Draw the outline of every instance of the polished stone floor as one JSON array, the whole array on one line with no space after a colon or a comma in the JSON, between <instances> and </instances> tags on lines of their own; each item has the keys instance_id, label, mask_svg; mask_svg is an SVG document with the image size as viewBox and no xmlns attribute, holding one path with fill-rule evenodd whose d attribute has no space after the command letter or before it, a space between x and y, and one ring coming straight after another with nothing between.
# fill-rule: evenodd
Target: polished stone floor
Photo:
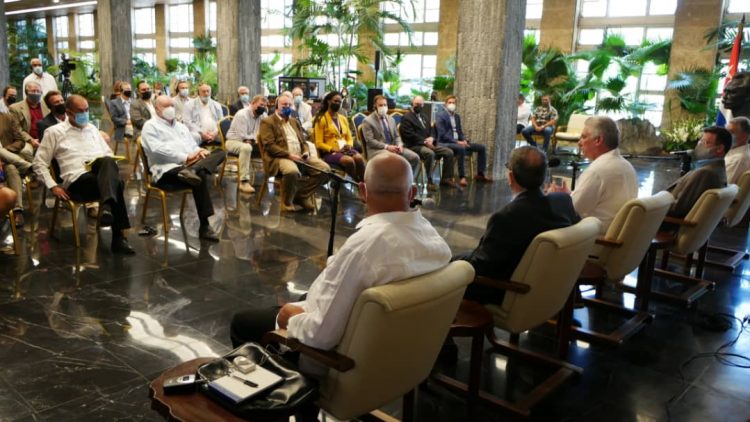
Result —
<instances>
[{"instance_id":1,"label":"polished stone floor","mask_svg":"<svg viewBox=\"0 0 750 422\"><path fill-rule=\"evenodd\" d=\"M41 200L41 190L34 191L35 203L22 232L21 256L0 253L0 356L4 365L0 373L0 421L55 420L61 421L162 420L150 407L147 383L168 367L199 356L217 356L230 351L228 326L232 313L245 307L280 305L304 292L320 270L325 258L331 205L323 189L317 197L319 208L316 214L280 215L277 197L271 196L258 208L253 197L237 197L231 175L212 193L217 212L210 222L221 232L221 241L215 245L197 240L197 218L190 200L183 219L179 218L179 199L170 198L171 229L165 237L157 200L150 203L146 222L158 230L154 237L138 237L143 193L140 181L129 180L127 187L128 208L135 228L128 236L137 253L135 257L113 257L108 250L111 233L106 229L97 232L94 222L81 215L81 248L74 247L69 213L63 213L54 239L49 230L51 211ZM680 364L698 353L711 352L738 335L739 324L717 331L706 316L721 312L741 318L750 313L750 266L746 262L733 273L709 268L706 275L718 285L690 310L654 303L651 310L657 317L651 325L617 349L577 341L571 348L569 360L585 369L582 377L539 405L532 417L537 420L584 421L702 421L706 420L745 421L750 418L750 370L727 366L712 358L698 359L680 371ZM445 189L436 194L437 209L423 211L456 253L474 247L490 214L508 201L511 193L503 181L488 185L471 185L464 190ZM418 391L418 421L506 420L508 415L481 407L473 417L465 416L464 400L439 388L429 386ZM495 354L485 353L482 388L513 398L518 391L528 390L540 374ZM676 161L633 159L639 174L642 196L662 189L678 176ZM353 191L343 190L335 245L341 245L366 212ZM544 328L521 335L522 346L552 354L552 331ZM747 229L720 230L715 241L744 249L747 242ZM459 340L459 364L440 369L465 378L468 364L468 343ZM747 356L750 351L750 336L745 332L728 351ZM576 318L597 324L599 316L579 308ZM0 232L5 247L11 243L7 223ZM400 415L398 402L385 407L388 413ZM555 175L569 175L569 168L555 169ZM512 367L514 383L505 375ZM624 295L624 303L632 303L632 296ZM130 176L123 164L123 176Z\"/></svg>"}]
</instances>

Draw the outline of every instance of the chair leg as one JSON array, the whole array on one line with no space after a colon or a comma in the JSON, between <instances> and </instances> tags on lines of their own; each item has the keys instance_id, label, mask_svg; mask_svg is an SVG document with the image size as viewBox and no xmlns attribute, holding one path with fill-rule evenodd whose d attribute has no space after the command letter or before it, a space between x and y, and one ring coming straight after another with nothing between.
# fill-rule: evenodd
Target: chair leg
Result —
<instances>
[{"instance_id":1,"label":"chair leg","mask_svg":"<svg viewBox=\"0 0 750 422\"><path fill-rule=\"evenodd\" d=\"M269 178L267 175L265 175L262 183L260 187L259 186L259 191L257 197L257 204L259 207L265 195L268 188L268 184Z\"/></svg>"},{"instance_id":2,"label":"chair leg","mask_svg":"<svg viewBox=\"0 0 750 422\"><path fill-rule=\"evenodd\" d=\"M55 229L56 225L59 206L59 201L60 201L58 197L55 197L54 205L53 210L51 222L49 231L51 237L55 237Z\"/></svg>"},{"instance_id":3,"label":"chair leg","mask_svg":"<svg viewBox=\"0 0 750 422\"><path fill-rule=\"evenodd\" d=\"M130 162L132 158L131 155L131 148L129 138L125 137L123 141L125 147L126 153L126 158L127 162Z\"/></svg>"},{"instance_id":4,"label":"chair leg","mask_svg":"<svg viewBox=\"0 0 750 422\"><path fill-rule=\"evenodd\" d=\"M561 359L565 359L568 354L569 346L571 335L571 327L573 315L575 298L578 287L576 286L571 291L564 306L559 315L557 327L557 345L558 357Z\"/></svg>"},{"instance_id":5,"label":"chair leg","mask_svg":"<svg viewBox=\"0 0 750 422\"><path fill-rule=\"evenodd\" d=\"M145 194L144 202L143 207L141 219L141 224L144 224L146 219L148 203L149 203L150 195L151 190L147 188Z\"/></svg>"},{"instance_id":6,"label":"chair leg","mask_svg":"<svg viewBox=\"0 0 750 422\"><path fill-rule=\"evenodd\" d=\"M218 184L220 185L223 181L224 176L227 163L227 159L225 159L222 164L218 180Z\"/></svg>"},{"instance_id":7,"label":"chair leg","mask_svg":"<svg viewBox=\"0 0 750 422\"><path fill-rule=\"evenodd\" d=\"M9 219L12 236L14 244L14 252L16 255L20 255L20 245L16 226L15 217L13 210L9 210Z\"/></svg>"},{"instance_id":8,"label":"chair leg","mask_svg":"<svg viewBox=\"0 0 750 422\"><path fill-rule=\"evenodd\" d=\"M403 408L402 412L403 416L402 422L413 422L414 420L415 395L415 390L411 390L403 396Z\"/></svg>"},{"instance_id":9,"label":"chair leg","mask_svg":"<svg viewBox=\"0 0 750 422\"><path fill-rule=\"evenodd\" d=\"M113 155L117 155L119 148L120 142L119 142L116 140L114 140L114 144ZM124 143L124 140L123 141Z\"/></svg>"},{"instance_id":10,"label":"chair leg","mask_svg":"<svg viewBox=\"0 0 750 422\"><path fill-rule=\"evenodd\" d=\"M34 208L33 201L33 194L32 189L29 185L28 182L26 186L27 198L27 208L31 210L35 209Z\"/></svg>"},{"instance_id":11,"label":"chair leg","mask_svg":"<svg viewBox=\"0 0 750 422\"><path fill-rule=\"evenodd\" d=\"M186 203L187 193L188 192L184 192L182 195L181 203L180 208L180 213L179 215L181 220L182 220Z\"/></svg>"},{"instance_id":12,"label":"chair leg","mask_svg":"<svg viewBox=\"0 0 750 422\"><path fill-rule=\"evenodd\" d=\"M76 248L80 248L80 240L78 228L78 212L80 207L76 204L71 201L67 201L71 212L72 224L74 235L74 239Z\"/></svg>"},{"instance_id":13,"label":"chair leg","mask_svg":"<svg viewBox=\"0 0 750 422\"><path fill-rule=\"evenodd\" d=\"M703 273L705 265L708 248L708 241L698 250L698 259L696 265L696 272L695 274L696 278L703 279Z\"/></svg>"},{"instance_id":14,"label":"chair leg","mask_svg":"<svg viewBox=\"0 0 750 422\"><path fill-rule=\"evenodd\" d=\"M167 204L166 193L162 191L159 191L160 195L162 209L163 225L165 234L169 231L168 215Z\"/></svg>"}]
</instances>

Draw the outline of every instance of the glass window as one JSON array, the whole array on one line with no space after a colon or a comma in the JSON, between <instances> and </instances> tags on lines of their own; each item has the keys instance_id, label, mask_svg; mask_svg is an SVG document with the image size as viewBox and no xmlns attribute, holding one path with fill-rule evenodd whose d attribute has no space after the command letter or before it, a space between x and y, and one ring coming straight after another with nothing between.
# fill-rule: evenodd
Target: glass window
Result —
<instances>
[{"instance_id":1,"label":"glass window","mask_svg":"<svg viewBox=\"0 0 750 422\"><path fill-rule=\"evenodd\" d=\"M155 65L156 61L156 57L155 53L147 52L143 52L139 53L136 53L136 55L146 62L152 65Z\"/></svg>"},{"instance_id":2,"label":"glass window","mask_svg":"<svg viewBox=\"0 0 750 422\"><path fill-rule=\"evenodd\" d=\"M78 21L78 33L79 37L95 37L94 16L91 12L87 14L81 14L77 15Z\"/></svg>"},{"instance_id":3,"label":"glass window","mask_svg":"<svg viewBox=\"0 0 750 422\"><path fill-rule=\"evenodd\" d=\"M609 2L609 16L612 17L635 16L645 16L646 12L647 0L629 0L625 1L619 0Z\"/></svg>"},{"instance_id":4,"label":"glass window","mask_svg":"<svg viewBox=\"0 0 750 422\"><path fill-rule=\"evenodd\" d=\"M46 33L47 32L46 25L46 20L45 18L41 18L39 19L35 19L34 21L35 25L39 27L42 31Z\"/></svg>"},{"instance_id":5,"label":"glass window","mask_svg":"<svg viewBox=\"0 0 750 422\"><path fill-rule=\"evenodd\" d=\"M192 4L181 4L179 5L173 5L169 6L169 32L194 32L193 11Z\"/></svg>"},{"instance_id":6,"label":"glass window","mask_svg":"<svg viewBox=\"0 0 750 422\"><path fill-rule=\"evenodd\" d=\"M579 33L579 37L578 42L582 45L598 45L602 43L604 36L604 29L581 29Z\"/></svg>"},{"instance_id":7,"label":"glass window","mask_svg":"<svg viewBox=\"0 0 750 422\"><path fill-rule=\"evenodd\" d=\"M216 32L217 28L217 3L216 1L213 1L209 2L209 31L212 32Z\"/></svg>"},{"instance_id":8,"label":"glass window","mask_svg":"<svg viewBox=\"0 0 750 422\"><path fill-rule=\"evenodd\" d=\"M750 12L750 2L747 0L729 0L729 4L728 11L730 13L741 13Z\"/></svg>"},{"instance_id":9,"label":"glass window","mask_svg":"<svg viewBox=\"0 0 750 422\"><path fill-rule=\"evenodd\" d=\"M424 35L424 40L423 45L428 46L436 46L438 43L438 33L436 32L425 32Z\"/></svg>"},{"instance_id":10,"label":"glass window","mask_svg":"<svg viewBox=\"0 0 750 422\"><path fill-rule=\"evenodd\" d=\"M148 39L136 39L135 42L135 47L141 49L154 49L155 47L155 40L152 38Z\"/></svg>"},{"instance_id":11,"label":"glass window","mask_svg":"<svg viewBox=\"0 0 750 422\"><path fill-rule=\"evenodd\" d=\"M410 95L412 89L427 90L431 90L431 85L428 80L435 77L436 73L436 65L437 59L436 55L405 54L399 66L399 71L401 82L397 95Z\"/></svg>"},{"instance_id":12,"label":"glass window","mask_svg":"<svg viewBox=\"0 0 750 422\"><path fill-rule=\"evenodd\" d=\"M582 8L581 15L585 17L601 17L606 16L607 10L607 0L583 0L582 4Z\"/></svg>"},{"instance_id":13,"label":"glass window","mask_svg":"<svg viewBox=\"0 0 750 422\"><path fill-rule=\"evenodd\" d=\"M627 27L623 28L610 28L607 33L617 34L621 36L624 40L627 45L632 46L636 46L641 44L644 38L644 27Z\"/></svg>"},{"instance_id":14,"label":"glass window","mask_svg":"<svg viewBox=\"0 0 750 422\"><path fill-rule=\"evenodd\" d=\"M267 35L265 36L261 36L261 47L286 47L290 45L290 38L282 35Z\"/></svg>"},{"instance_id":15,"label":"glass window","mask_svg":"<svg viewBox=\"0 0 750 422\"><path fill-rule=\"evenodd\" d=\"M291 18L287 16L291 11L293 0L261 0L261 27L264 29L281 29L291 27Z\"/></svg>"},{"instance_id":16,"label":"glass window","mask_svg":"<svg viewBox=\"0 0 750 422\"><path fill-rule=\"evenodd\" d=\"M649 15L666 15L675 14L677 5L677 0L650 0Z\"/></svg>"},{"instance_id":17,"label":"glass window","mask_svg":"<svg viewBox=\"0 0 750 422\"><path fill-rule=\"evenodd\" d=\"M79 49L84 50L94 50L95 48L95 41L91 40L84 40L86 41L81 41L78 43L79 47Z\"/></svg>"},{"instance_id":18,"label":"glass window","mask_svg":"<svg viewBox=\"0 0 750 422\"><path fill-rule=\"evenodd\" d=\"M664 40L671 39L673 34L673 28L646 28L646 39L650 41L659 41Z\"/></svg>"},{"instance_id":19,"label":"glass window","mask_svg":"<svg viewBox=\"0 0 750 422\"><path fill-rule=\"evenodd\" d=\"M54 18L54 22L55 36L58 39L63 38L67 38L69 33L68 28L68 16L59 16Z\"/></svg>"},{"instance_id":20,"label":"glass window","mask_svg":"<svg viewBox=\"0 0 750 422\"><path fill-rule=\"evenodd\" d=\"M526 19L541 19L543 10L543 0L528 0L526 7Z\"/></svg>"},{"instance_id":21,"label":"glass window","mask_svg":"<svg viewBox=\"0 0 750 422\"><path fill-rule=\"evenodd\" d=\"M135 34L155 34L155 12L154 8L140 8L134 10L134 30Z\"/></svg>"},{"instance_id":22,"label":"glass window","mask_svg":"<svg viewBox=\"0 0 750 422\"><path fill-rule=\"evenodd\" d=\"M193 47L191 38L170 38L169 46L170 48L189 49Z\"/></svg>"},{"instance_id":23,"label":"glass window","mask_svg":"<svg viewBox=\"0 0 750 422\"><path fill-rule=\"evenodd\" d=\"M180 62L187 63L191 63L193 60L193 56L195 56L191 53L171 53L169 58L177 58Z\"/></svg>"}]
</instances>

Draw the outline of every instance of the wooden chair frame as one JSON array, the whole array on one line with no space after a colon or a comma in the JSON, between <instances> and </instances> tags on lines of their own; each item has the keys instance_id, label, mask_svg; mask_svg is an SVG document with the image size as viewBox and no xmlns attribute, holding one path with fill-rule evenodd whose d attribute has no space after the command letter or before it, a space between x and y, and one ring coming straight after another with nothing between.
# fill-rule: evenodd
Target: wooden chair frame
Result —
<instances>
[{"instance_id":1,"label":"wooden chair frame","mask_svg":"<svg viewBox=\"0 0 750 422\"><path fill-rule=\"evenodd\" d=\"M144 165L143 180L145 191L145 195L141 218L142 225L146 218L151 191L158 193L161 202L162 216L162 220L165 234L169 232L170 228L169 215L167 208L167 193L181 194L180 217L182 221L186 200L186 196L192 193L192 189L180 189L172 191L166 191L156 186L152 185L150 171L147 157L142 147L140 136L136 141L137 156L141 159Z\"/></svg>"},{"instance_id":2,"label":"wooden chair frame","mask_svg":"<svg viewBox=\"0 0 750 422\"><path fill-rule=\"evenodd\" d=\"M14 211L11 209L8 213L9 222L14 246L13 248L15 255L20 255L20 244L17 231L15 215Z\"/></svg>"}]
</instances>

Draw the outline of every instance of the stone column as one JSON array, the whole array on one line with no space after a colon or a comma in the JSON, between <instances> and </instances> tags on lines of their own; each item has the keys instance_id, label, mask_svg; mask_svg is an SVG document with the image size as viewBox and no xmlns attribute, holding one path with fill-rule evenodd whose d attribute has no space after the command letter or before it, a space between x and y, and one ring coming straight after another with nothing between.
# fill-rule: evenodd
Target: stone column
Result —
<instances>
[{"instance_id":1,"label":"stone column","mask_svg":"<svg viewBox=\"0 0 750 422\"><path fill-rule=\"evenodd\" d=\"M241 85L248 86L252 95L262 92L260 67L261 59L261 48L260 44L261 24L260 2L256 0L217 0L217 21L221 23L217 28L217 47L218 87L217 100L224 103L235 100L236 88Z\"/></svg>"},{"instance_id":2,"label":"stone column","mask_svg":"<svg viewBox=\"0 0 750 422\"><path fill-rule=\"evenodd\" d=\"M209 7L208 0L193 0L193 9L194 31L194 35L195 37L208 35L208 23Z\"/></svg>"},{"instance_id":3,"label":"stone column","mask_svg":"<svg viewBox=\"0 0 750 422\"><path fill-rule=\"evenodd\" d=\"M133 38L131 24L131 15L132 11L131 0L98 0L97 9L97 26L100 66L101 95L107 98L111 94L114 81L119 80L130 81L132 77Z\"/></svg>"},{"instance_id":4,"label":"stone column","mask_svg":"<svg viewBox=\"0 0 750 422\"><path fill-rule=\"evenodd\" d=\"M9 71L8 47L7 30L7 20L5 14L5 8L4 3L0 3L0 86L4 87L9 85L10 78ZM17 87L19 92L21 87Z\"/></svg>"},{"instance_id":5,"label":"stone column","mask_svg":"<svg viewBox=\"0 0 750 422\"><path fill-rule=\"evenodd\" d=\"M455 92L458 98L458 111L461 115L464 132L473 142L486 144L488 152L488 173L495 179L505 178L503 168L514 145L517 109L516 101L519 90L526 0L475 0L459 2L459 22Z\"/></svg>"},{"instance_id":6,"label":"stone column","mask_svg":"<svg viewBox=\"0 0 750 422\"><path fill-rule=\"evenodd\" d=\"M166 66L165 62L167 58L167 31L166 10L166 6L163 4L154 4L155 16L155 27L156 35L155 33L156 65L161 71L166 71Z\"/></svg>"},{"instance_id":7,"label":"stone column","mask_svg":"<svg viewBox=\"0 0 750 422\"><path fill-rule=\"evenodd\" d=\"M703 37L706 32L720 25L723 16L724 0L679 0L675 16L668 78L670 80L679 72L695 68L713 69L717 59L717 49L713 47L708 47ZM689 113L681 109L678 97L674 91L666 89L664 108L661 126L662 130L671 128L673 122L689 117Z\"/></svg>"},{"instance_id":8,"label":"stone column","mask_svg":"<svg viewBox=\"0 0 750 422\"><path fill-rule=\"evenodd\" d=\"M444 75L448 74L448 63L452 58L455 62L457 47L458 24L459 0L441 0L440 5L440 13L438 27L438 38L437 55L436 59L437 63L436 72L437 75Z\"/></svg>"},{"instance_id":9,"label":"stone column","mask_svg":"<svg viewBox=\"0 0 750 422\"><path fill-rule=\"evenodd\" d=\"M50 16L46 16L45 21L46 27L48 48L48 52L51 58L53 64L56 60L57 55L58 57L57 49L55 33L54 22L54 17Z\"/></svg>"},{"instance_id":10,"label":"stone column","mask_svg":"<svg viewBox=\"0 0 750 422\"><path fill-rule=\"evenodd\" d=\"M577 29L578 4L578 0L545 0L543 4L543 9L540 28L541 37L540 44L543 48L552 48L557 49L564 53L571 53L573 50L573 45L575 41L575 33Z\"/></svg>"},{"instance_id":11,"label":"stone column","mask_svg":"<svg viewBox=\"0 0 750 422\"><path fill-rule=\"evenodd\" d=\"M77 39L78 29L78 24L75 13L70 13L67 15L68 19L68 50L73 51L77 51L78 49Z\"/></svg>"}]
</instances>

